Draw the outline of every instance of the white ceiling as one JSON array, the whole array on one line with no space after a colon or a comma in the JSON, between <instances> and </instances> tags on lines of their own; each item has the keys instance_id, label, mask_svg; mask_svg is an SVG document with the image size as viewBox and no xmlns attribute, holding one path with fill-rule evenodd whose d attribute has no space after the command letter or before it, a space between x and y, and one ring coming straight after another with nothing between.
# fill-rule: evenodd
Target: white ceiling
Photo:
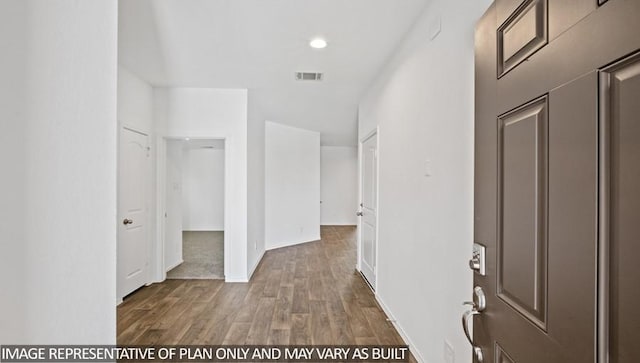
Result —
<instances>
[{"instance_id":1,"label":"white ceiling","mask_svg":"<svg viewBox=\"0 0 640 363\"><path fill-rule=\"evenodd\" d=\"M256 109L261 118L321 132L323 145L355 145L357 138L357 104L363 92L392 53L424 7L428 0L120 0L119 5L119 55L121 64L155 86L230 88L250 88L250 110ZM324 72L324 81L315 83L296 82L293 77L296 71ZM316 36L324 37L330 45L324 50L314 50L307 45Z\"/></svg>"}]
</instances>

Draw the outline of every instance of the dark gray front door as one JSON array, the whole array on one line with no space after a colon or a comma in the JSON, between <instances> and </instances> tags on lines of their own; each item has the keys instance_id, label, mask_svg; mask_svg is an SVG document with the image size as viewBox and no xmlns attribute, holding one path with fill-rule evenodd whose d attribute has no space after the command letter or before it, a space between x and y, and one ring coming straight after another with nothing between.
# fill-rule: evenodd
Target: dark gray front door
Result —
<instances>
[{"instance_id":1,"label":"dark gray front door","mask_svg":"<svg viewBox=\"0 0 640 363\"><path fill-rule=\"evenodd\" d=\"M486 295L486 308L474 316L473 344L477 347L474 359L482 362L547 363L627 363L640 362L640 315L633 312L640 301L640 271L636 262L640 253L640 54L640 0L610 0L600 6L598 0L496 0L476 28L476 95L475 242L486 247L485 272L474 272L474 285Z\"/></svg>"}]
</instances>

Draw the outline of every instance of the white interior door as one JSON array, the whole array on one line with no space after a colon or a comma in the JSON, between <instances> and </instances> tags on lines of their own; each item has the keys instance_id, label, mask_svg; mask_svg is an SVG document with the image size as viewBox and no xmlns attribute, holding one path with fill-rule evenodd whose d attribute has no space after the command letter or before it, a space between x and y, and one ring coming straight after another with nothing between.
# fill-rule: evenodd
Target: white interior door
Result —
<instances>
[{"instance_id":1,"label":"white interior door","mask_svg":"<svg viewBox=\"0 0 640 363\"><path fill-rule=\"evenodd\" d=\"M362 145L362 184L361 189L362 193L361 210L359 214L361 218L360 229L360 235L361 247L360 260L361 272L375 290L376 280L376 262L377 252L376 248L377 242L377 164L377 135L375 134L364 141Z\"/></svg>"},{"instance_id":2,"label":"white interior door","mask_svg":"<svg viewBox=\"0 0 640 363\"><path fill-rule=\"evenodd\" d=\"M147 192L146 187L146 178L149 158L148 143L148 136L138 132L122 127L120 131L118 198L118 245L117 262L118 284L117 288L119 300L148 282L148 260L149 254Z\"/></svg>"}]
</instances>

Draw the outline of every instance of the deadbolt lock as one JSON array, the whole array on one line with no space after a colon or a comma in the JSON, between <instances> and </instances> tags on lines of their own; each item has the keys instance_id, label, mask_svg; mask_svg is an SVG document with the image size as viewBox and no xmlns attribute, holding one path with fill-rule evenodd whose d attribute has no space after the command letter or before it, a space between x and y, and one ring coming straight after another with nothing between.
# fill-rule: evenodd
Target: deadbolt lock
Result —
<instances>
[{"instance_id":1,"label":"deadbolt lock","mask_svg":"<svg viewBox=\"0 0 640 363\"><path fill-rule=\"evenodd\" d=\"M481 267L480 261L477 257L473 257L470 261L469 259L469 266L472 270L476 271L480 271L480 267Z\"/></svg>"},{"instance_id":2,"label":"deadbolt lock","mask_svg":"<svg viewBox=\"0 0 640 363\"><path fill-rule=\"evenodd\" d=\"M486 276L486 247L478 243L474 243L473 248L472 257L469 261L469 266L474 272L478 273L482 276Z\"/></svg>"}]
</instances>

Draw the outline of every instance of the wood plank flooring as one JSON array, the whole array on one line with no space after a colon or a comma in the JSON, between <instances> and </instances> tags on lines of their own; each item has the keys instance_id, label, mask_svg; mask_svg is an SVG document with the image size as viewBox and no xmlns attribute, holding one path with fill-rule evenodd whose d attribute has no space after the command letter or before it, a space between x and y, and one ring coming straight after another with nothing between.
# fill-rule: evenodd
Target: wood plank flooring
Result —
<instances>
[{"instance_id":1,"label":"wood plank flooring","mask_svg":"<svg viewBox=\"0 0 640 363\"><path fill-rule=\"evenodd\" d=\"M376 302L374 296L360 275L355 272L356 254L355 227L323 227L321 241L268 251L249 283L225 283L221 280L170 280L143 288L125 300L117 309L117 341L119 345L226 344L259 344L332 345L336 344L397 345L405 344Z\"/></svg>"}]
</instances>

